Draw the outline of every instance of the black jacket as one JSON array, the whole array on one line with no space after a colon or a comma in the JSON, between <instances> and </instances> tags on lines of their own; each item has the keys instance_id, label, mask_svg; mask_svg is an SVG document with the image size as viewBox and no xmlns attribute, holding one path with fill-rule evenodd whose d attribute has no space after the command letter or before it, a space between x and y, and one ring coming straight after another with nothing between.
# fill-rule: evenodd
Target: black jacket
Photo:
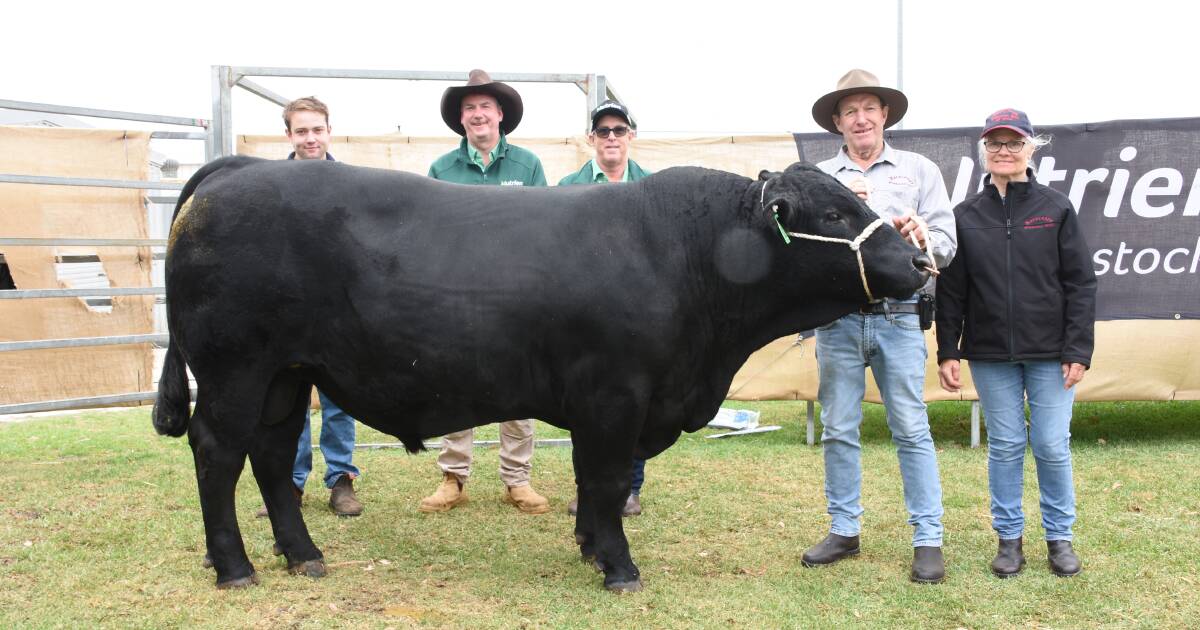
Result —
<instances>
[{"instance_id":1,"label":"black jacket","mask_svg":"<svg viewBox=\"0 0 1200 630\"><path fill-rule=\"evenodd\" d=\"M984 189L960 203L954 210L958 240L958 253L938 279L936 292L938 360L953 359L1005 361L1046 359L1090 365L1094 341L1096 277L1075 210L1065 195L1035 181L1030 170L1028 182L1009 182L1004 200L988 177Z\"/></svg>"}]
</instances>

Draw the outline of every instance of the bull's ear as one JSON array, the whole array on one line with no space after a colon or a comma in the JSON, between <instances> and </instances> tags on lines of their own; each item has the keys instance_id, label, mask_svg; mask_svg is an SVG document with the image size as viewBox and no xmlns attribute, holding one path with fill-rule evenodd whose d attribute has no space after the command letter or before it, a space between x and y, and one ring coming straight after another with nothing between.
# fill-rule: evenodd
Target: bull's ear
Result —
<instances>
[{"instance_id":1,"label":"bull's ear","mask_svg":"<svg viewBox=\"0 0 1200 630\"><path fill-rule=\"evenodd\" d=\"M790 165L785 172L790 173L808 171L812 171L821 172L814 164L807 162L797 162Z\"/></svg>"},{"instance_id":2,"label":"bull's ear","mask_svg":"<svg viewBox=\"0 0 1200 630\"><path fill-rule=\"evenodd\" d=\"M790 225L792 222L792 202L784 195L780 194L778 195L769 195L764 201L764 210L769 213L773 211L777 214L781 222L785 225Z\"/></svg>"},{"instance_id":3,"label":"bull's ear","mask_svg":"<svg viewBox=\"0 0 1200 630\"><path fill-rule=\"evenodd\" d=\"M763 169L758 176L758 181L766 181L781 175L780 172L771 171Z\"/></svg>"}]
</instances>

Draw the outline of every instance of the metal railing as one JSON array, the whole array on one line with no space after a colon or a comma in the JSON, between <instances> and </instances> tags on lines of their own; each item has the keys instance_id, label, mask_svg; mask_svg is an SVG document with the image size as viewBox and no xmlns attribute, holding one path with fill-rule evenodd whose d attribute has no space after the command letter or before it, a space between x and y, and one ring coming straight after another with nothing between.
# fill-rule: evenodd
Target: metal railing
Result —
<instances>
[{"instance_id":1,"label":"metal railing","mask_svg":"<svg viewBox=\"0 0 1200 630\"><path fill-rule=\"evenodd\" d=\"M203 131L151 131L149 138L167 140L204 140L208 153L213 143L210 120L0 99L0 108L25 111L142 122L157 124L196 127ZM132 189L156 192L145 196L151 204L172 204L178 196L168 192L182 190L183 184L171 182L10 174L0 174L0 183ZM164 334L131 334L123 335L0 342L0 352L150 343L157 347L165 347L168 336ZM157 392L136 392L121 394L0 405L0 415L86 408L152 401ZM21 237L5 234L0 237L0 247L80 247L134 247L165 248L166 239L132 238L44 238ZM70 297L110 297L132 295L165 295L164 287L109 287L66 289L20 289L0 290L0 300L35 299Z\"/></svg>"},{"instance_id":2,"label":"metal railing","mask_svg":"<svg viewBox=\"0 0 1200 630\"><path fill-rule=\"evenodd\" d=\"M463 82L469 77L467 72L416 71L364 69L332 69L241 66L212 66L213 115L211 128L213 139L206 156L209 160L234 154L234 146L232 98L233 88L237 87L282 107L292 100L253 81L249 77L282 77L331 79L413 80ZM623 102L604 75L592 74L539 73L489 73L493 81L510 82L562 83L574 84L586 95L584 117L590 126L590 112L608 97Z\"/></svg>"}]
</instances>

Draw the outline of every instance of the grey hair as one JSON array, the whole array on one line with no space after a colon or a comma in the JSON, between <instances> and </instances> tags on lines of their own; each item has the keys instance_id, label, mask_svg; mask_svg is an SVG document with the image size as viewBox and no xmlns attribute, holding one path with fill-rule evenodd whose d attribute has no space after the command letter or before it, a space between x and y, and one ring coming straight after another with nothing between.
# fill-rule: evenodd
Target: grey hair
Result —
<instances>
[{"instance_id":1,"label":"grey hair","mask_svg":"<svg viewBox=\"0 0 1200 630\"><path fill-rule=\"evenodd\" d=\"M1036 135L1023 138L1027 143L1031 144L1033 148L1033 152L1030 157L1029 166L1036 172L1037 168L1032 155L1052 141L1052 136L1041 134ZM985 173L987 172L986 159L985 138L980 138L977 144L978 161Z\"/></svg>"}]
</instances>

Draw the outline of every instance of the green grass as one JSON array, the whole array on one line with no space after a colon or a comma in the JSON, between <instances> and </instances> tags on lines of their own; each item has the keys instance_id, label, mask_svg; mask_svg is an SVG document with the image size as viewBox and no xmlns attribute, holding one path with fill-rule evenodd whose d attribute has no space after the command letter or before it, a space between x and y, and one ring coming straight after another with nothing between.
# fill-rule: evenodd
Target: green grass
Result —
<instances>
[{"instance_id":1,"label":"green grass","mask_svg":"<svg viewBox=\"0 0 1200 630\"><path fill-rule=\"evenodd\" d=\"M986 453L969 447L969 405L943 402L930 406L944 489L948 582L933 587L906 581L911 552L895 454L879 406L868 405L864 428L864 553L830 568L804 569L799 556L827 530L820 449L804 445L803 402L731 403L763 411L762 424L783 424L782 431L719 441L694 433L648 464L642 516L626 520L628 538L647 587L640 594L616 595L602 591L601 576L579 561L565 505L573 493L569 448L541 448L534 457L534 485L552 500L552 513L529 517L501 504L496 449L478 449L468 505L443 515L421 515L415 506L439 481L432 452L411 456L398 449L359 451L354 458L365 474L356 485L367 510L359 519L339 519L329 512L320 479L310 479L303 514L332 571L322 580L287 575L282 560L272 556L269 524L252 517L260 502L249 470L243 475L237 499L246 548L262 579L261 586L232 592L215 590L212 571L200 568L204 539L187 441L155 437L144 409L40 419L0 425L0 627L193 627L534 628L849 627L970 628L1197 627L1200 607L1200 403L1102 403L1077 405L1073 433L1078 509L1076 545L1086 568L1076 579L1053 578L1046 570L1031 457L1027 462L1027 570L1016 579L997 580L987 570L995 545L987 508ZM359 442L393 441L360 425ZM562 437L564 432L538 424L537 437ZM492 426L478 437L496 437Z\"/></svg>"}]
</instances>

